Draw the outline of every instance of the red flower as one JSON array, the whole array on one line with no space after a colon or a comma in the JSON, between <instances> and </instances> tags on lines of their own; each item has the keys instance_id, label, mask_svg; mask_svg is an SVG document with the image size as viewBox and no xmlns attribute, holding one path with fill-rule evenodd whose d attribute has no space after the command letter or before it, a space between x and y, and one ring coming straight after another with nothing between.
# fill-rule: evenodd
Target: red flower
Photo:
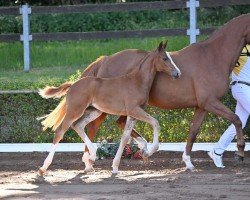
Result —
<instances>
[{"instance_id":1,"label":"red flower","mask_svg":"<svg viewBox=\"0 0 250 200\"><path fill-rule=\"evenodd\" d=\"M133 156L134 159L142 159L141 151L139 149Z\"/></svg>"}]
</instances>

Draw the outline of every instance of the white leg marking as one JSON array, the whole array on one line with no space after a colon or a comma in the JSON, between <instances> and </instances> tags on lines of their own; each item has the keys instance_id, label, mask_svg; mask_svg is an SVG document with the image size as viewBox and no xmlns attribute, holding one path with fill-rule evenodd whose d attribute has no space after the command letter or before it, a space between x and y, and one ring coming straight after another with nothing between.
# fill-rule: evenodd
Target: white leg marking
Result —
<instances>
[{"instance_id":1,"label":"white leg marking","mask_svg":"<svg viewBox=\"0 0 250 200\"><path fill-rule=\"evenodd\" d=\"M82 159L82 160L85 164L85 170L83 171L88 172L89 172L94 170L93 166L90 162L89 159L90 161L90 156L89 152L84 152Z\"/></svg>"},{"instance_id":2,"label":"white leg marking","mask_svg":"<svg viewBox=\"0 0 250 200\"><path fill-rule=\"evenodd\" d=\"M147 142L144 138L140 137L135 137L137 138L133 138L136 142L138 145L138 146L141 150L146 149L147 149Z\"/></svg>"},{"instance_id":3,"label":"white leg marking","mask_svg":"<svg viewBox=\"0 0 250 200\"><path fill-rule=\"evenodd\" d=\"M124 148L126 145L131 136L130 135L133 128L136 122L136 120L128 116L127 119L127 120L123 133L119 147L114 159L113 158L113 162L112 167L113 169L112 173L118 173L118 169L121 159Z\"/></svg>"},{"instance_id":4,"label":"white leg marking","mask_svg":"<svg viewBox=\"0 0 250 200\"><path fill-rule=\"evenodd\" d=\"M86 167L88 168L92 168L93 170L93 167L90 161L90 160L94 162L96 158L96 149L91 141L88 137L86 133L85 134L85 129L86 125L94 120L99 117L102 113L101 111L95 109L95 110L87 112L84 115L80 122L72 126L74 129L85 143L89 150L89 152L87 155L86 152L85 152L83 156L83 158L86 158L84 162ZM87 156L84 156L85 154ZM88 162L87 160L88 157Z\"/></svg>"},{"instance_id":5,"label":"white leg marking","mask_svg":"<svg viewBox=\"0 0 250 200\"><path fill-rule=\"evenodd\" d=\"M160 126L157 120L153 118L152 123L151 122L153 129L153 142L152 146L149 151L149 156L150 156L154 153L159 149L159 138Z\"/></svg>"},{"instance_id":6,"label":"white leg marking","mask_svg":"<svg viewBox=\"0 0 250 200\"><path fill-rule=\"evenodd\" d=\"M195 168L191 161L191 157L187 155L186 156L186 151L184 151L182 157L182 158L186 165L186 169L188 169L192 171L195 169Z\"/></svg>"},{"instance_id":7,"label":"white leg marking","mask_svg":"<svg viewBox=\"0 0 250 200\"><path fill-rule=\"evenodd\" d=\"M50 151L44 162L43 166L40 168L43 172L45 172L52 162L55 152L56 148L58 144L58 143L56 144L52 144L51 150Z\"/></svg>"}]
</instances>

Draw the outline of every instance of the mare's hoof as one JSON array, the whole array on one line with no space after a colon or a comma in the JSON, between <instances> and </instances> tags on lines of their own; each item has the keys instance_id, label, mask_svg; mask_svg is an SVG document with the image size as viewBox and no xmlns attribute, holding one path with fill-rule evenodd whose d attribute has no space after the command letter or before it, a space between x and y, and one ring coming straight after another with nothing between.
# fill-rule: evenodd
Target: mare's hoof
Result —
<instances>
[{"instance_id":1,"label":"mare's hoof","mask_svg":"<svg viewBox=\"0 0 250 200\"><path fill-rule=\"evenodd\" d=\"M240 155L236 152L234 156L236 162L240 164L243 163L244 159L244 158L245 157Z\"/></svg>"},{"instance_id":2,"label":"mare's hoof","mask_svg":"<svg viewBox=\"0 0 250 200\"><path fill-rule=\"evenodd\" d=\"M115 175L116 175L120 172L117 170L112 170L112 174Z\"/></svg>"},{"instance_id":3,"label":"mare's hoof","mask_svg":"<svg viewBox=\"0 0 250 200\"><path fill-rule=\"evenodd\" d=\"M195 167L193 165L191 166L186 166L186 171L189 171L194 172L195 171Z\"/></svg>"},{"instance_id":4,"label":"mare's hoof","mask_svg":"<svg viewBox=\"0 0 250 200\"><path fill-rule=\"evenodd\" d=\"M39 168L38 173L39 176L44 176L46 172L46 170L41 170L43 169Z\"/></svg>"},{"instance_id":5,"label":"mare's hoof","mask_svg":"<svg viewBox=\"0 0 250 200\"><path fill-rule=\"evenodd\" d=\"M114 174L114 175L119 173L118 168L119 167L113 167L112 174Z\"/></svg>"}]
</instances>

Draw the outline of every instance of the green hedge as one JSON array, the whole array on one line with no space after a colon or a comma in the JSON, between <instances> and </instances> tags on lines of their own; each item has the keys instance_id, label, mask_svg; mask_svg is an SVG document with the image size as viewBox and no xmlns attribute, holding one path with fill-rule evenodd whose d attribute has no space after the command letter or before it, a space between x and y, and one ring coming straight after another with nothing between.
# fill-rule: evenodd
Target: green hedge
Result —
<instances>
[{"instance_id":1,"label":"green hedge","mask_svg":"<svg viewBox=\"0 0 250 200\"><path fill-rule=\"evenodd\" d=\"M129 12L120 12L98 13L88 13L66 14L32 14L30 17L30 21L31 33L56 32L81 32L98 31L121 30L133 30L152 29L167 28L188 27L189 20L188 19L188 11L184 10L157 10L151 11ZM244 13L249 13L250 6L230 6L226 7L211 8L207 9L203 8L198 10L198 24L200 28L214 26L218 26L223 24L234 17ZM22 33L22 20L21 16L0 16L0 33Z\"/></svg>"},{"instance_id":2,"label":"green hedge","mask_svg":"<svg viewBox=\"0 0 250 200\"><path fill-rule=\"evenodd\" d=\"M58 100L50 100L42 99L36 92L31 94L4 94L0 95L0 143L44 142L52 142L53 135L51 131L42 132L40 122L36 120L37 117L45 115L51 110L55 108L58 103ZM189 126L191 120L193 115L193 109L171 110L162 110L150 107L146 110L153 116L159 120L161 127L160 142L181 142L186 140ZM229 124L227 121L212 115L208 115L203 125L197 141L210 142L217 141L220 136ZM115 121L118 117L114 116L109 116L102 125L95 140L101 140L105 138L111 141L115 141L119 139L121 135L121 131L117 127ZM137 123L136 128L148 141L152 141L152 134L151 127L144 123ZM65 136L63 142L81 142L80 138L70 129ZM230 95L227 95L224 100L225 104L234 110L235 102ZM248 135L250 129L247 126Z\"/></svg>"}]
</instances>

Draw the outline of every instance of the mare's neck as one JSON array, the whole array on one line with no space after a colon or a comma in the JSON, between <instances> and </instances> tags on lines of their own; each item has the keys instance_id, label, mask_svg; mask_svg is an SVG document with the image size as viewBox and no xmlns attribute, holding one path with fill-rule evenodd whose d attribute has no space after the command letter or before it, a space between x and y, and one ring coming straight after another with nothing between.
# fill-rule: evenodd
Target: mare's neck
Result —
<instances>
[{"instance_id":1,"label":"mare's neck","mask_svg":"<svg viewBox=\"0 0 250 200\"><path fill-rule=\"evenodd\" d=\"M245 36L249 20L244 16L243 17L239 17L232 20L227 24L219 30L213 34L210 38L203 42L203 43L216 60L216 56L217 57L224 63L221 67L225 67L225 70L231 73L236 64L237 61L243 48L246 44L246 40Z\"/></svg>"}]
</instances>

